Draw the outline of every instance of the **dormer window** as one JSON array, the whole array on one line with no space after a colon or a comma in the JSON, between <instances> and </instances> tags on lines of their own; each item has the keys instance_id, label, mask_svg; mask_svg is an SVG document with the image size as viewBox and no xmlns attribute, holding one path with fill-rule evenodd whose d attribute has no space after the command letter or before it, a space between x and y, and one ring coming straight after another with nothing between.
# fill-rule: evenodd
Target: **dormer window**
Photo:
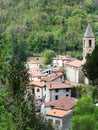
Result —
<instances>
[{"instance_id":1,"label":"dormer window","mask_svg":"<svg viewBox=\"0 0 98 130\"><path fill-rule=\"evenodd\" d=\"M92 42L93 41L89 40L89 46L91 49Z\"/></svg>"}]
</instances>

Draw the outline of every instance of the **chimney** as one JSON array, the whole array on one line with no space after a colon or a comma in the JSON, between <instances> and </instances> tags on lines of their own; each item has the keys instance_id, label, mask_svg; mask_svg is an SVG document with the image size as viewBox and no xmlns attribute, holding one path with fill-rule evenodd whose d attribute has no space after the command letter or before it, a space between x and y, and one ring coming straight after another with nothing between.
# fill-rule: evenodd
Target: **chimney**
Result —
<instances>
[{"instance_id":1,"label":"chimney","mask_svg":"<svg viewBox=\"0 0 98 130\"><path fill-rule=\"evenodd\" d=\"M54 116L56 113L57 112L54 112Z\"/></svg>"}]
</instances>

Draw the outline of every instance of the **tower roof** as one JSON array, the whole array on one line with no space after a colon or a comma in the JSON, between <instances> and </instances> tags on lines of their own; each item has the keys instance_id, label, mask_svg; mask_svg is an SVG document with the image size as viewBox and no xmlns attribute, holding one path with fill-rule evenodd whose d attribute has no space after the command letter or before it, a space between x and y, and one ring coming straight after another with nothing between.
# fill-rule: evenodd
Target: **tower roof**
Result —
<instances>
[{"instance_id":1,"label":"tower roof","mask_svg":"<svg viewBox=\"0 0 98 130\"><path fill-rule=\"evenodd\" d=\"M88 25L84 35L84 38L90 38L94 37L94 36L91 25L89 22Z\"/></svg>"}]
</instances>

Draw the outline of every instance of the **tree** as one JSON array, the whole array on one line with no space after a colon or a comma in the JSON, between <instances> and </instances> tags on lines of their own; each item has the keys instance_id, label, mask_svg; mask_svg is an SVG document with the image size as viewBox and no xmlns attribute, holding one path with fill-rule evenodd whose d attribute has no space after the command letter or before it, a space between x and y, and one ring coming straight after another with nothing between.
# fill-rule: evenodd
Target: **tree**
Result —
<instances>
[{"instance_id":1,"label":"tree","mask_svg":"<svg viewBox=\"0 0 98 130\"><path fill-rule=\"evenodd\" d=\"M27 70L25 64L26 60L24 48L25 47L23 41L19 42L17 41L17 37L13 37L12 52L12 56L9 63L8 75L7 75L9 86L8 84L9 88L9 97L11 101L11 105L12 103L13 104L13 108L12 105L10 106L10 110L14 109L13 110L13 115L16 127L16 130L22 130L26 129L27 130L29 123L30 122L32 118L31 119L28 117L30 112L29 107L29 105L25 99L26 86L28 82L28 75ZM32 104L32 106L31 109L33 106ZM32 112L33 114L33 111Z\"/></svg>"},{"instance_id":2,"label":"tree","mask_svg":"<svg viewBox=\"0 0 98 130\"><path fill-rule=\"evenodd\" d=\"M81 31L82 33L81 26L82 20L80 16L77 15L73 15L73 13L72 11L72 15L74 16L68 17L68 26L66 34L66 44L67 42L66 47L69 49L66 51L72 51L77 50L82 48L80 39L82 39L82 37L81 33L82 35Z\"/></svg>"},{"instance_id":3,"label":"tree","mask_svg":"<svg viewBox=\"0 0 98 130\"><path fill-rule=\"evenodd\" d=\"M29 78L28 71L26 68L26 61L27 59L25 49L25 42L21 36L21 40L18 41L18 37L20 37L16 35L15 37L15 34L12 38L13 41L12 46L12 53L11 58L9 64L7 79L8 79L9 95L10 104L12 104L9 107L9 111L12 111L13 116L15 125L16 126L16 130L41 130L48 129L48 128L52 129L52 126L45 125L44 120L40 120L42 119L40 117L36 115L35 111L34 100L32 96L28 93L27 92L27 86L29 82ZM26 97L27 94L27 99Z\"/></svg>"},{"instance_id":4,"label":"tree","mask_svg":"<svg viewBox=\"0 0 98 130\"><path fill-rule=\"evenodd\" d=\"M76 15L68 18L68 22L67 35L68 41L69 39L72 40L73 43L75 41L80 39L78 38L81 38L81 18L78 16Z\"/></svg>"},{"instance_id":5,"label":"tree","mask_svg":"<svg viewBox=\"0 0 98 130\"><path fill-rule=\"evenodd\" d=\"M98 59L97 61L98 53L98 46L97 44L93 52L91 53L93 54L88 54L86 58L87 59L85 64L83 66L83 71L85 75L88 79L92 80L93 86L95 84L95 80L98 79Z\"/></svg>"},{"instance_id":6,"label":"tree","mask_svg":"<svg viewBox=\"0 0 98 130\"><path fill-rule=\"evenodd\" d=\"M88 95L84 95L81 99L79 99L75 108L72 120L72 130L90 130L94 129L92 130L97 130L98 126L98 123L96 123L97 121L96 113L98 113L98 109L95 108L93 104L92 98Z\"/></svg>"},{"instance_id":7,"label":"tree","mask_svg":"<svg viewBox=\"0 0 98 130\"><path fill-rule=\"evenodd\" d=\"M49 64L53 61L52 60L55 56L55 52L52 50L45 50L42 54L44 58L44 62L45 64Z\"/></svg>"},{"instance_id":8,"label":"tree","mask_svg":"<svg viewBox=\"0 0 98 130\"><path fill-rule=\"evenodd\" d=\"M27 59L25 44L24 35L24 29L19 27L18 24L17 27L16 25L12 31L11 36L12 42L10 58L8 64L9 62L9 64L6 77L7 79L7 84L6 84L8 91L10 104L8 109L10 110L8 111L12 111L14 121L16 128L16 130L26 130L33 129L36 124L36 117L34 109L35 110L33 102L33 97L32 100L30 96L29 95L27 101L25 98L27 91L27 87L26 89L28 82L29 84L29 78L28 71L26 67L26 63Z\"/></svg>"},{"instance_id":9,"label":"tree","mask_svg":"<svg viewBox=\"0 0 98 130\"><path fill-rule=\"evenodd\" d=\"M0 130L9 130L7 129L11 130L15 130L15 127L13 119L12 113L8 111L7 106L8 102L7 99L7 95L5 91L4 90L3 88L3 92L0 87Z\"/></svg>"}]
</instances>

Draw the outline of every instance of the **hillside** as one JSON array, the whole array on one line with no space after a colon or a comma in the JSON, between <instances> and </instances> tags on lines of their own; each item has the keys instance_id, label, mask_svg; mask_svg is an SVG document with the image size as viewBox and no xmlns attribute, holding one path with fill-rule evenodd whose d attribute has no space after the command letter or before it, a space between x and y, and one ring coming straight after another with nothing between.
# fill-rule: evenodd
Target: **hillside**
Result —
<instances>
[{"instance_id":1,"label":"hillside","mask_svg":"<svg viewBox=\"0 0 98 130\"><path fill-rule=\"evenodd\" d=\"M56 1L50 0L20 0L22 1L16 0L1 0L0 3L0 13L1 11L0 20L1 36L5 38L6 43L10 45L11 43L16 42L22 41L26 43L26 49L29 56L32 55L38 54L45 50L45 49L49 49L53 50L58 54L70 54L79 58L81 57L82 47L82 38L88 22L91 22L94 33L96 37L96 42L98 39L98 9L97 4L94 3L93 0L74 0L70 2L70 0L54 0ZM96 0L94 1L97 2Z\"/></svg>"}]
</instances>

